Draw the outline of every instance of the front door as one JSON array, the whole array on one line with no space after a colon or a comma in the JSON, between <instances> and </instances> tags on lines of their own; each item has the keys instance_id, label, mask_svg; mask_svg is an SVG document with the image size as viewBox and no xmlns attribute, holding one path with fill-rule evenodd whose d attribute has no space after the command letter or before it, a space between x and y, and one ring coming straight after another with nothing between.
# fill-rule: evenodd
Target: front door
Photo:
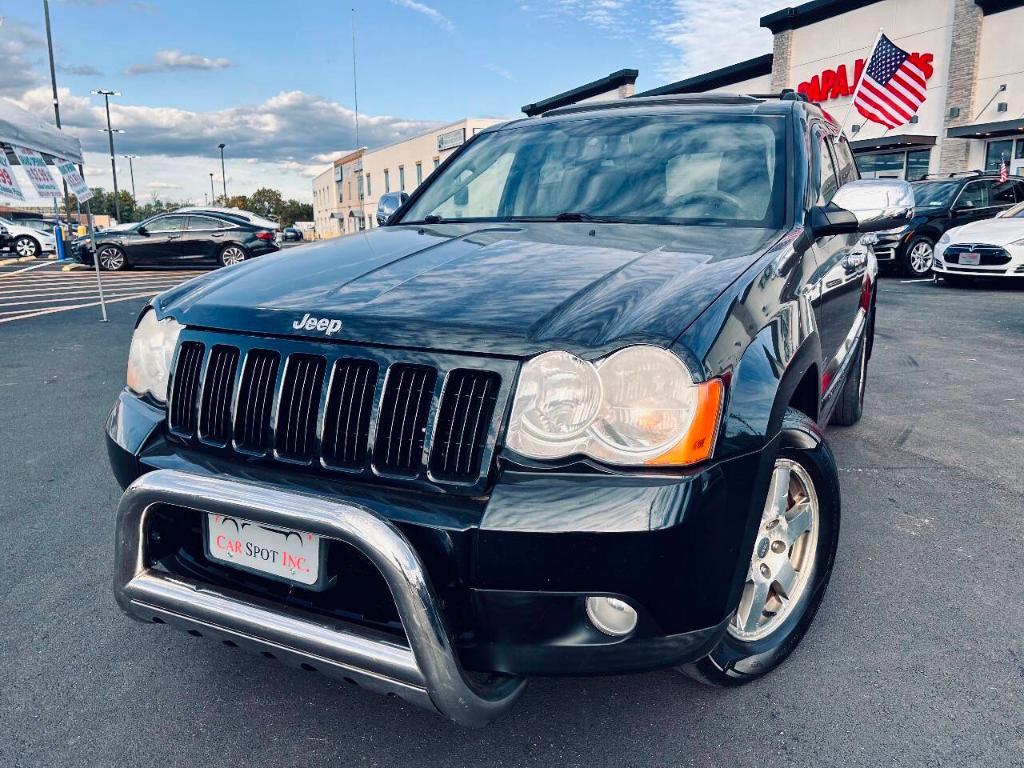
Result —
<instances>
[{"instance_id":1,"label":"front door","mask_svg":"<svg viewBox=\"0 0 1024 768\"><path fill-rule=\"evenodd\" d=\"M850 351L846 341L856 326L864 279L868 266L868 255L859 233L817 238L814 247L820 296L820 310L818 314L819 333L826 369L823 373L823 384L832 379ZM814 130L817 148L815 154L819 193L817 205L826 205L841 185L858 177L850 150L843 139L835 145L831 134L823 128Z\"/></svg>"},{"instance_id":2,"label":"front door","mask_svg":"<svg viewBox=\"0 0 1024 768\"><path fill-rule=\"evenodd\" d=\"M132 247L133 254L131 259L133 263L156 265L161 264L172 263L180 253L179 248L179 243L185 224L185 216L172 214L157 217L148 222L145 227L145 234L140 235Z\"/></svg>"}]
</instances>

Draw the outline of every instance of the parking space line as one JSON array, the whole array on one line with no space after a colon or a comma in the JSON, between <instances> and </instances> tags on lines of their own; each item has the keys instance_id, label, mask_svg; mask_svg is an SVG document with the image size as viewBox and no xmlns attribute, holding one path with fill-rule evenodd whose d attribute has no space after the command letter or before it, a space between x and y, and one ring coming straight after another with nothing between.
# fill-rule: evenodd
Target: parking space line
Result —
<instances>
[{"instance_id":1,"label":"parking space line","mask_svg":"<svg viewBox=\"0 0 1024 768\"><path fill-rule=\"evenodd\" d=\"M54 265L52 262L47 261L36 265L33 265L2 274L1 276L11 276L35 270L45 267Z\"/></svg>"},{"instance_id":2,"label":"parking space line","mask_svg":"<svg viewBox=\"0 0 1024 768\"><path fill-rule=\"evenodd\" d=\"M28 298L50 294L60 294L80 292L84 290L97 291L95 284L90 286L84 284L73 284L51 287L6 289L0 288L0 298L14 298L21 296ZM143 280L110 285L105 284L104 289L130 288L139 289L151 286L157 288L172 287L180 283L176 281L147 281Z\"/></svg>"},{"instance_id":3,"label":"parking space line","mask_svg":"<svg viewBox=\"0 0 1024 768\"><path fill-rule=\"evenodd\" d=\"M94 302L62 307L50 308L36 311L11 317L0 317L0 324L16 321L49 314L53 314L82 308L95 307L101 305L98 300ZM147 298L156 295L152 292L145 292L106 300L107 304L116 303L134 299Z\"/></svg>"},{"instance_id":4,"label":"parking space line","mask_svg":"<svg viewBox=\"0 0 1024 768\"><path fill-rule=\"evenodd\" d=\"M69 300L78 301L94 297L98 298L98 294L95 290L90 292L82 292L70 297L29 300L21 300L9 302L3 302L0 296L0 308L13 307L21 307L31 305L49 304L54 305L65 303ZM133 294L141 289L135 288L121 291L105 292L105 296L109 298L115 298L125 295L125 292ZM0 311L0 316L16 314L20 314L22 310L17 310Z\"/></svg>"}]
</instances>

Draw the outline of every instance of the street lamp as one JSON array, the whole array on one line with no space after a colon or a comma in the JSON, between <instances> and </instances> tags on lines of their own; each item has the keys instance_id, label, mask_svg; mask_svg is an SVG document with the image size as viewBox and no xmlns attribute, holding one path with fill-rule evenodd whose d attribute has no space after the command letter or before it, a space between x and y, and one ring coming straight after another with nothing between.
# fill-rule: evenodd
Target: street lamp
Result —
<instances>
[{"instance_id":1,"label":"street lamp","mask_svg":"<svg viewBox=\"0 0 1024 768\"><path fill-rule=\"evenodd\" d=\"M210 202L211 206L215 204L214 179L214 172L209 172L211 192L210 197Z\"/></svg>"},{"instance_id":2,"label":"street lamp","mask_svg":"<svg viewBox=\"0 0 1024 768\"><path fill-rule=\"evenodd\" d=\"M123 130L115 130L111 128L111 122L109 106L109 96L120 96L121 94L115 91L102 89L95 89L90 92L94 95L104 95L107 124L107 129L99 129L105 131L108 135L110 156L112 171L115 207L115 214L118 221L121 220L118 189L117 182L113 136L114 132L123 133Z\"/></svg>"},{"instance_id":3,"label":"street lamp","mask_svg":"<svg viewBox=\"0 0 1024 768\"><path fill-rule=\"evenodd\" d=\"M121 157L129 160L130 173L132 188L132 194L133 200L137 201L134 178L133 167L133 160L138 158L138 156L133 154L126 154Z\"/></svg>"},{"instance_id":4,"label":"street lamp","mask_svg":"<svg viewBox=\"0 0 1024 768\"><path fill-rule=\"evenodd\" d=\"M225 207L227 204L226 181L224 159L224 149L226 145L223 142L218 145L220 152L222 171L222 178L224 202Z\"/></svg>"}]
</instances>

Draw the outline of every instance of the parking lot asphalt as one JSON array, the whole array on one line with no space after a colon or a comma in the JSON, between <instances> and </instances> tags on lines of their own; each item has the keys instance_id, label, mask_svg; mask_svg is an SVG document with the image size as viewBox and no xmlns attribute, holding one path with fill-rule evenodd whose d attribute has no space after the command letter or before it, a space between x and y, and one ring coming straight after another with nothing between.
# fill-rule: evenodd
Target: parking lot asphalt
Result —
<instances>
[{"instance_id":1,"label":"parking lot asphalt","mask_svg":"<svg viewBox=\"0 0 1024 768\"><path fill-rule=\"evenodd\" d=\"M124 765L569 766L1024 766L1024 390L1024 288L985 286L967 290L886 279L879 290L878 331L862 423L829 432L841 471L844 515L839 553L830 591L807 638L784 667L754 684L735 690L708 689L670 671L627 677L533 680L509 715L482 731L465 731L423 711L169 629L131 622L117 611L111 592L114 508L120 493L107 465L101 424L123 380L132 324L145 299L111 304L109 324L100 324L96 307L36 316L0 326L0 620L0 766Z\"/></svg>"}]
</instances>

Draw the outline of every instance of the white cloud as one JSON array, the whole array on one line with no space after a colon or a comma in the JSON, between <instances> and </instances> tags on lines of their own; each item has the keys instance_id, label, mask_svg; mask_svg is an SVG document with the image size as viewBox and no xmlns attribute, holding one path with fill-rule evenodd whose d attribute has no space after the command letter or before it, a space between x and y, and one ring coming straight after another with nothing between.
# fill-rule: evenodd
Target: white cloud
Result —
<instances>
[{"instance_id":1,"label":"white cloud","mask_svg":"<svg viewBox=\"0 0 1024 768\"><path fill-rule=\"evenodd\" d=\"M125 70L125 74L136 75L167 71L194 70L206 70L223 69L232 66L230 60L222 57L212 58L195 54L190 54L174 49L157 51L151 62L131 65Z\"/></svg>"},{"instance_id":2,"label":"white cloud","mask_svg":"<svg viewBox=\"0 0 1024 768\"><path fill-rule=\"evenodd\" d=\"M719 68L770 52L772 48L771 32L759 26L760 17L779 8L779 0L733 0L728 3L710 3L705 0L672 0L667 10L671 20L655 22L654 34L656 38L676 50L665 59L658 72L667 80L673 81Z\"/></svg>"},{"instance_id":3,"label":"white cloud","mask_svg":"<svg viewBox=\"0 0 1024 768\"><path fill-rule=\"evenodd\" d=\"M505 80L511 82L515 82L515 77L506 69L490 62L483 64L484 68Z\"/></svg>"},{"instance_id":4,"label":"white cloud","mask_svg":"<svg viewBox=\"0 0 1024 768\"><path fill-rule=\"evenodd\" d=\"M391 0L395 4L423 15L448 32L454 32L455 28L454 24L438 10L430 6L415 0Z\"/></svg>"}]
</instances>

